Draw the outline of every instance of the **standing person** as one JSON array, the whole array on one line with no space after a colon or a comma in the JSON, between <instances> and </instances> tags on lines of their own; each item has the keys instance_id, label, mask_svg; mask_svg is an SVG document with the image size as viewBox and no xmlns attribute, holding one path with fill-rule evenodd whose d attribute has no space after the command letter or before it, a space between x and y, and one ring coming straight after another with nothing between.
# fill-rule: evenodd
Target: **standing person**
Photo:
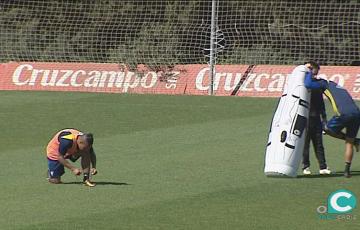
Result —
<instances>
[{"instance_id":1,"label":"standing person","mask_svg":"<svg viewBox=\"0 0 360 230\"><path fill-rule=\"evenodd\" d=\"M340 139L345 140L345 164L344 177L351 177L351 173L350 168L353 157L354 147L359 151L359 140L360 139L356 138L360 125L360 110L352 98L348 91L334 82L321 79L317 80L314 79L312 73L307 73L305 77L305 86L309 89L321 89L328 98L331 104L335 114L327 123L325 128L325 132L331 136ZM341 132L345 128L347 132Z\"/></svg>"},{"instance_id":2,"label":"standing person","mask_svg":"<svg viewBox=\"0 0 360 230\"><path fill-rule=\"evenodd\" d=\"M61 183L61 177L65 172L64 167L70 169L74 175L79 175L83 172L83 181L84 185L91 187L95 187L95 183L90 181L90 172L93 176L97 173L96 166L96 156L93 147L92 147L94 139L92 133L83 133L78 130L74 129L65 129L56 133L50 141L47 146L48 174L48 180L50 183L57 184ZM73 162L80 158L81 156L81 161L82 171L71 164L67 159L69 159Z\"/></svg>"},{"instance_id":3,"label":"standing person","mask_svg":"<svg viewBox=\"0 0 360 230\"><path fill-rule=\"evenodd\" d=\"M326 116L325 105L323 99L323 95L321 90L312 90L311 93L308 130L305 140L303 156L303 175L311 175L309 154L310 150L310 142L312 142L315 154L319 164L319 175L325 175L332 174L330 170L327 166L325 156L325 150L323 144L323 124L326 124L327 120Z\"/></svg>"}]
</instances>

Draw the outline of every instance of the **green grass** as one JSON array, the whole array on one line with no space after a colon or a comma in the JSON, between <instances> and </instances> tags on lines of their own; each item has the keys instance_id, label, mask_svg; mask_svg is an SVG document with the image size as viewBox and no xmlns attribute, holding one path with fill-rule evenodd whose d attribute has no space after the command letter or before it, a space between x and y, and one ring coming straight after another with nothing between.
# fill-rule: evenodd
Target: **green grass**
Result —
<instances>
[{"instance_id":1,"label":"green grass","mask_svg":"<svg viewBox=\"0 0 360 230\"><path fill-rule=\"evenodd\" d=\"M350 221L320 220L316 212L317 206L326 205L328 195L338 189L349 189L360 198L359 172L350 179L343 178L340 174L322 178L317 177L289 179L268 178L263 175L263 159L268 130L277 99L227 97L137 95L136 95L40 92L0 92L0 147L0 186L0 229L5 230L21 229L25 230L40 229L58 230L75 229L212 229L216 230L225 229L360 229L360 207L353 212L359 219ZM90 189L78 184L80 180L67 171L63 178L64 185L49 185L45 179L46 171L45 145L55 132L67 126L93 132L95 136L95 149L97 153L99 174L93 178L100 184ZM343 171L343 143L325 136L326 157L331 170ZM360 161L356 155L352 169L360 172ZM317 170L316 160L311 153L312 169Z\"/></svg>"}]
</instances>

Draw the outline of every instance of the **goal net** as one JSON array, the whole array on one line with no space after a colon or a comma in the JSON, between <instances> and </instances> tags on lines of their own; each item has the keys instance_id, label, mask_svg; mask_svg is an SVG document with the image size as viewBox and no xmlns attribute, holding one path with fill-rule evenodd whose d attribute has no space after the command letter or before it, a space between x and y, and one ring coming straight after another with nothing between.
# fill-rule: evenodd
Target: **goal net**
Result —
<instances>
[{"instance_id":1,"label":"goal net","mask_svg":"<svg viewBox=\"0 0 360 230\"><path fill-rule=\"evenodd\" d=\"M338 66L360 66L360 0L326 0L320 1L294 0L231 0L227 1L219 0L92 0L0 0L0 89L14 89L10 87L6 88L5 84L15 85L15 89L28 90L26 89L56 90L70 86L71 90L112 91L128 92L140 85L143 89L142 93L151 93L156 91L154 87L163 87L165 93L170 89L178 90L170 93L203 93L209 89L210 94L222 87L223 94L237 95L247 87L256 95L266 95L267 90L260 84L271 77L248 78L254 72L267 67L252 68L259 65L296 65L308 60L318 61L321 65ZM280 92L283 82L283 78L269 84L269 92ZM179 89L178 77L182 71L186 73L186 78ZM192 79L192 90L187 85L187 79ZM31 62L13 67L12 62L20 63ZM1 75L1 69L6 69L9 73ZM275 71L270 68L269 75ZM280 73L286 75L288 70ZM62 63L61 68L56 63Z\"/></svg>"},{"instance_id":2,"label":"goal net","mask_svg":"<svg viewBox=\"0 0 360 230\"><path fill-rule=\"evenodd\" d=\"M144 64L154 69L181 64L205 64L209 62L211 11L211 0L186 1L172 0L76 0L1 0L0 5L0 62L15 61L78 62L122 63L132 66ZM360 4L359 0L289 1L280 0L264 1L217 1L215 46L216 63L225 64L293 64L308 59L317 60L326 65L359 65L360 47Z\"/></svg>"}]
</instances>

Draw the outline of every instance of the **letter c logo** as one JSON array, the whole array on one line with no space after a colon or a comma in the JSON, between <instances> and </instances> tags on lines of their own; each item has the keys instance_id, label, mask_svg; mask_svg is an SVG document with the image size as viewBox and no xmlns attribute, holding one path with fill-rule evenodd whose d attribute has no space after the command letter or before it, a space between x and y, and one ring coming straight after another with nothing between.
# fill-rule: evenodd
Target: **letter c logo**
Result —
<instances>
[{"instance_id":1,"label":"letter c logo","mask_svg":"<svg viewBox=\"0 0 360 230\"><path fill-rule=\"evenodd\" d=\"M347 213L354 209L356 206L356 199L355 195L351 192L347 190L338 190L328 196L328 213L337 214L342 213Z\"/></svg>"}]
</instances>

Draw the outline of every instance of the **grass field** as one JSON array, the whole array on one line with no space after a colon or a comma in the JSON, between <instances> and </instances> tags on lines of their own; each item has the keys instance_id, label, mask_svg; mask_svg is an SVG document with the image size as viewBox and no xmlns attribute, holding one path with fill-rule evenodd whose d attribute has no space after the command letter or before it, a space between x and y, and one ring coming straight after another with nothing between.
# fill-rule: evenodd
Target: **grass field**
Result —
<instances>
[{"instance_id":1,"label":"grass field","mask_svg":"<svg viewBox=\"0 0 360 230\"><path fill-rule=\"evenodd\" d=\"M354 210L355 220L321 220L316 211L318 206L327 204L327 195L338 189L349 189L360 198L360 158L356 155L352 168L355 172L351 179L344 178L338 173L330 177L299 177L294 179L268 178L263 175L264 152L269 126L277 99L226 97L135 95L42 92L0 92L0 147L0 214L0 230L20 229L24 230L41 229L57 230L78 229L212 229L216 230L229 229L327 229L360 229L360 206ZM99 174L93 178L99 185L90 189L79 184L82 178L77 178L67 171L63 178L64 185L51 185L45 180L47 167L44 150L47 143L56 131L68 127L94 132ZM331 169L339 172L343 170L343 143L325 136L327 160ZM311 153L312 170L317 172L317 162Z\"/></svg>"}]
</instances>

